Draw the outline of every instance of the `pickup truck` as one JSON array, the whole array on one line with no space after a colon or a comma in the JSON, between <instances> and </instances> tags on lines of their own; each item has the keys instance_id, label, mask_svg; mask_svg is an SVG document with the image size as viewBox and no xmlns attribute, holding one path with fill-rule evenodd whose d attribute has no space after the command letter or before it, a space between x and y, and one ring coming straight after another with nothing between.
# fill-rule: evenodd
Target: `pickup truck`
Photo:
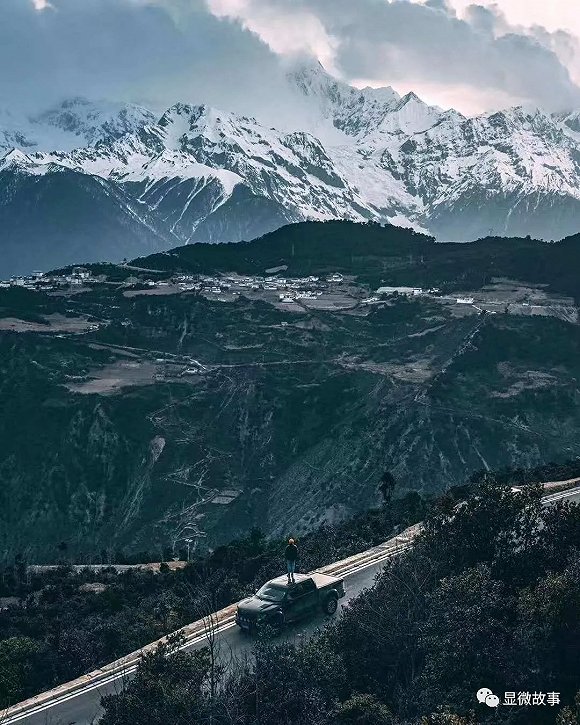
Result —
<instances>
[{"instance_id":1,"label":"pickup truck","mask_svg":"<svg viewBox=\"0 0 580 725\"><path fill-rule=\"evenodd\" d=\"M339 599L345 595L344 581L341 579L316 572L308 575L296 574L294 583L288 583L286 576L281 576L267 582L252 596L241 601L236 611L236 622L242 630L251 632L265 624L279 630L287 624L321 611L331 616L337 611Z\"/></svg>"}]
</instances>

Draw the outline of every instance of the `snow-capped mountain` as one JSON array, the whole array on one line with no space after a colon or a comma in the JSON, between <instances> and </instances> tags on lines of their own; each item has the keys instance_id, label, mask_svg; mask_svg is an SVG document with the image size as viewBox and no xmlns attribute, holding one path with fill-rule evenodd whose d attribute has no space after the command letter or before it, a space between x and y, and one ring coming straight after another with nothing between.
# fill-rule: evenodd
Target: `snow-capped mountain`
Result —
<instances>
[{"instance_id":1,"label":"snow-capped mountain","mask_svg":"<svg viewBox=\"0 0 580 725\"><path fill-rule=\"evenodd\" d=\"M333 78L327 74L319 63L302 65L288 74L289 80L319 112L323 117L331 120L334 126L355 139L360 140L382 133L408 135L426 130L438 122L443 112L437 107L427 105L411 92L402 97L391 87L357 89ZM459 113L451 111L458 118L463 118Z\"/></svg>"},{"instance_id":2,"label":"snow-capped mountain","mask_svg":"<svg viewBox=\"0 0 580 725\"><path fill-rule=\"evenodd\" d=\"M0 109L0 153L15 147L25 151L68 151L83 146L92 146L99 142L111 142L124 135L134 133L148 123L153 123L156 119L155 114L144 108L131 104L108 102L94 102L78 97L66 100L60 104L36 115L23 115Z\"/></svg>"},{"instance_id":3,"label":"snow-capped mountain","mask_svg":"<svg viewBox=\"0 0 580 725\"><path fill-rule=\"evenodd\" d=\"M288 131L287 122L274 129L255 119L202 105L177 103L160 116L140 107L74 99L26 120L0 112L0 187L0 222L4 259L0 273L22 271L23 245L49 249L54 263L129 256L141 239L148 249L197 241L234 241L251 238L294 220L339 218L388 222L434 232L439 238L465 240L488 234L533 235L552 240L578 231L580 224L580 112L550 115L537 109L513 108L472 118L428 105L411 92L401 97L392 88L356 89L329 76L319 64L309 64L287 74L296 95L311 110L312 127ZM67 193L77 184L91 210L84 223L76 213L74 244L67 238L66 225L43 225L40 215L48 209L22 197L27 192L42 200L57 179L66 179ZM337 132L321 141L312 131L327 124ZM69 209L69 199L61 195L53 203ZM41 229L51 228L51 239L38 239ZM106 225L99 214L105 195ZM6 259L17 260L5 269ZM127 235L129 225L139 230Z\"/></svg>"}]
</instances>

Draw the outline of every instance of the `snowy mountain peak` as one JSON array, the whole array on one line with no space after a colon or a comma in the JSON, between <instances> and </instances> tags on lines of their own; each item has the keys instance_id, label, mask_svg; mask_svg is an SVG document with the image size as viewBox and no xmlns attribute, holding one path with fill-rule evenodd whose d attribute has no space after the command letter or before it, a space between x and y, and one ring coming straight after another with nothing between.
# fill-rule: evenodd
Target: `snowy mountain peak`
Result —
<instances>
[{"instance_id":1,"label":"snowy mountain peak","mask_svg":"<svg viewBox=\"0 0 580 725\"><path fill-rule=\"evenodd\" d=\"M167 110L156 125L165 148L190 152L194 148L209 144L215 147L222 144L247 142L264 134L265 130L255 119L228 112L205 104L197 105L178 103Z\"/></svg>"},{"instance_id":2,"label":"snowy mountain peak","mask_svg":"<svg viewBox=\"0 0 580 725\"><path fill-rule=\"evenodd\" d=\"M535 107L516 106L504 110L482 115L473 119L473 123L480 128L484 126L495 129L498 136L502 134L506 136L521 136L527 134L533 134L558 144L563 143L568 136L562 124L553 116L540 109Z\"/></svg>"},{"instance_id":3,"label":"snowy mountain peak","mask_svg":"<svg viewBox=\"0 0 580 725\"><path fill-rule=\"evenodd\" d=\"M374 101L379 104L390 104L400 99L400 95L390 86L374 87L367 86L359 90L362 98Z\"/></svg>"},{"instance_id":4,"label":"snowy mountain peak","mask_svg":"<svg viewBox=\"0 0 580 725\"><path fill-rule=\"evenodd\" d=\"M185 116L190 117L196 114L201 115L206 107L203 104L199 105L189 104L181 102L177 102L166 110L159 121L159 126L165 126L174 122L175 117Z\"/></svg>"},{"instance_id":5,"label":"snowy mountain peak","mask_svg":"<svg viewBox=\"0 0 580 725\"><path fill-rule=\"evenodd\" d=\"M306 95L318 96L322 98L338 94L341 90L344 94L349 92L351 87L328 74L320 62L316 61L303 61L293 65L288 71L287 76L291 83L295 84Z\"/></svg>"},{"instance_id":6,"label":"snowy mountain peak","mask_svg":"<svg viewBox=\"0 0 580 725\"><path fill-rule=\"evenodd\" d=\"M105 102L94 102L82 97L75 97L64 101L58 105L30 119L31 123L39 127L49 126L71 137L71 141L76 140L75 146L91 146L101 142L110 142L129 133L133 133L145 125L155 121L155 116L151 111L136 105L123 103Z\"/></svg>"},{"instance_id":7,"label":"snowy mountain peak","mask_svg":"<svg viewBox=\"0 0 580 725\"><path fill-rule=\"evenodd\" d=\"M55 163L50 159L38 154L31 156L22 152L18 149L13 149L0 158L0 171L13 171L22 173L31 176L41 176L48 174L59 173L65 171L65 167L61 164Z\"/></svg>"},{"instance_id":8,"label":"snowy mountain peak","mask_svg":"<svg viewBox=\"0 0 580 725\"><path fill-rule=\"evenodd\" d=\"M400 107L413 102L423 105L427 105L412 91L410 91L401 98L399 106Z\"/></svg>"},{"instance_id":9,"label":"snowy mountain peak","mask_svg":"<svg viewBox=\"0 0 580 725\"><path fill-rule=\"evenodd\" d=\"M321 100L327 99L332 102L343 101L357 95L361 102L373 102L383 104L398 100L400 96L392 87L372 87L368 86L361 89L356 88L330 75L318 61L297 63L288 73L288 79L306 95L317 97Z\"/></svg>"},{"instance_id":10,"label":"snowy mountain peak","mask_svg":"<svg viewBox=\"0 0 580 725\"><path fill-rule=\"evenodd\" d=\"M93 102L82 98L72 98L33 118L21 119L0 111L0 170L26 188L52 189L53 180L69 190L82 186L91 197L96 194L115 217L122 208L122 239L127 217L140 222L140 235L144 228L160 230L165 243L201 241L233 241L252 238L293 220L337 218L388 222L429 231L444 239L473 239L494 229L496 233L556 238L576 232L580 215L580 112L549 115L539 109L516 107L471 118L427 104L413 92L400 96L390 88L354 88L332 77L318 64L303 64L289 72L297 107L306 108L305 122L296 128L273 128L252 118L203 104L175 103L159 117L137 106ZM0 204L14 204L10 182L0 192ZM27 198L13 216L19 220Z\"/></svg>"},{"instance_id":11,"label":"snowy mountain peak","mask_svg":"<svg viewBox=\"0 0 580 725\"><path fill-rule=\"evenodd\" d=\"M400 100L400 96L390 87L376 88L367 87L362 89L355 88L329 75L319 63L308 63L297 66L288 73L288 79L300 95L308 101L312 107L316 109L322 118L330 120L336 127L348 135L356 137L369 132L380 120L390 108Z\"/></svg>"},{"instance_id":12,"label":"snowy mountain peak","mask_svg":"<svg viewBox=\"0 0 580 725\"><path fill-rule=\"evenodd\" d=\"M199 104L195 105L182 103L177 103L170 107L163 115L157 124L161 127L168 127L175 124L182 125L186 122L191 131L208 129L224 125L235 125L244 122L250 122L256 124L256 120L245 117L204 104Z\"/></svg>"},{"instance_id":13,"label":"snowy mountain peak","mask_svg":"<svg viewBox=\"0 0 580 725\"><path fill-rule=\"evenodd\" d=\"M0 170L10 167L24 165L33 163L29 156L18 149L12 148L0 158Z\"/></svg>"},{"instance_id":14,"label":"snowy mountain peak","mask_svg":"<svg viewBox=\"0 0 580 725\"><path fill-rule=\"evenodd\" d=\"M43 112L30 116L19 115L0 110L0 151L15 147L27 151L59 151L68 152L80 147L94 146L100 143L109 143L128 134L135 133L147 124L155 121L155 115L144 108L130 104L106 102L95 102L77 97L65 101Z\"/></svg>"},{"instance_id":15,"label":"snowy mountain peak","mask_svg":"<svg viewBox=\"0 0 580 725\"><path fill-rule=\"evenodd\" d=\"M374 129L370 129L370 135L379 135L384 133L408 136L426 131L450 115L453 120L461 120L461 116L455 112L446 112L435 106L429 106L413 92L409 92L387 108L381 121L377 123Z\"/></svg>"},{"instance_id":16,"label":"snowy mountain peak","mask_svg":"<svg viewBox=\"0 0 580 725\"><path fill-rule=\"evenodd\" d=\"M373 88L369 87L359 89L335 79L327 73L320 64L303 64L289 73L288 77L298 91L312 104L316 105L322 117L330 119L336 128L359 141L366 139L370 141L381 134L410 135L425 131L452 113L455 120L462 120L464 116L454 111L445 111L435 106L429 106L412 91L402 97L390 87Z\"/></svg>"}]
</instances>

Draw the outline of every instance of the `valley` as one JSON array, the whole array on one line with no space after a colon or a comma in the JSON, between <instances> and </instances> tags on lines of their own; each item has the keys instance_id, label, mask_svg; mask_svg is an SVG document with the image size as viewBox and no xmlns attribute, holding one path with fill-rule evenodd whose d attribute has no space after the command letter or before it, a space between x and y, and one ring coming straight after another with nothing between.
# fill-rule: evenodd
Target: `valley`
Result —
<instances>
[{"instance_id":1,"label":"valley","mask_svg":"<svg viewBox=\"0 0 580 725\"><path fill-rule=\"evenodd\" d=\"M431 495L463 483L479 470L535 466L580 455L578 401L579 345L575 275L552 277L560 264L572 270L578 246L573 239L554 245L511 239L501 255L493 239L474 244L437 245L431 238L391 227L329 222L292 225L248 244L186 246L125 265L96 265L58 270L39 278L0 289L1 451L1 548L6 553L25 552L29 560L54 562L61 546L80 559L99 550L104 561L121 551L149 551L159 560L182 555L187 538L202 552L259 526L268 536L307 531L377 505L378 485L385 470L396 476L399 496L412 490Z\"/></svg>"}]
</instances>

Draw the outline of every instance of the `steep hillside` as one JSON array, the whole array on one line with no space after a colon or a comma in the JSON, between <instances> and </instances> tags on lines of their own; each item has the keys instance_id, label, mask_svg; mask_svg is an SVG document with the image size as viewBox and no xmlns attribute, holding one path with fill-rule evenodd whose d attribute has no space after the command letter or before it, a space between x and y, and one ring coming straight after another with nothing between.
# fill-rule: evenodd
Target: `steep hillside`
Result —
<instances>
[{"instance_id":1,"label":"steep hillside","mask_svg":"<svg viewBox=\"0 0 580 725\"><path fill-rule=\"evenodd\" d=\"M183 546L184 537L196 538L200 546L213 546L258 524L266 533L300 532L371 506L378 500L377 486L386 469L395 475L401 491L436 492L463 482L480 468L526 467L580 456L580 421L578 390L580 338L573 292L575 276L550 277L558 267L576 270L577 239L551 246L530 240L485 240L474 245L434 243L430 238L393 228L333 222L295 225L248 244L193 245L121 266L94 265L90 282L70 290L64 283L47 292L12 289L0 290L0 330L2 527L2 549L13 551L31 546L35 557L51 559L62 540L75 552L122 546L130 550ZM315 293L281 302L265 270L283 264L275 279L282 289L292 275L312 275ZM378 301L374 291L379 284L437 285L443 292ZM343 282L325 282L325 276L340 269L346 276ZM475 303L457 304L456 296L477 296ZM506 280L517 268L525 272L515 281ZM197 272L214 276L196 283Z\"/></svg>"},{"instance_id":2,"label":"steep hillside","mask_svg":"<svg viewBox=\"0 0 580 725\"><path fill-rule=\"evenodd\" d=\"M15 151L0 160L0 219L2 254L0 270L22 275L34 269L48 269L57 260L62 264L103 259L121 259L125 256L167 248L175 244L177 238L162 228L149 213L144 213L135 200L116 185L104 179L50 164L40 168L24 155Z\"/></svg>"}]
</instances>

